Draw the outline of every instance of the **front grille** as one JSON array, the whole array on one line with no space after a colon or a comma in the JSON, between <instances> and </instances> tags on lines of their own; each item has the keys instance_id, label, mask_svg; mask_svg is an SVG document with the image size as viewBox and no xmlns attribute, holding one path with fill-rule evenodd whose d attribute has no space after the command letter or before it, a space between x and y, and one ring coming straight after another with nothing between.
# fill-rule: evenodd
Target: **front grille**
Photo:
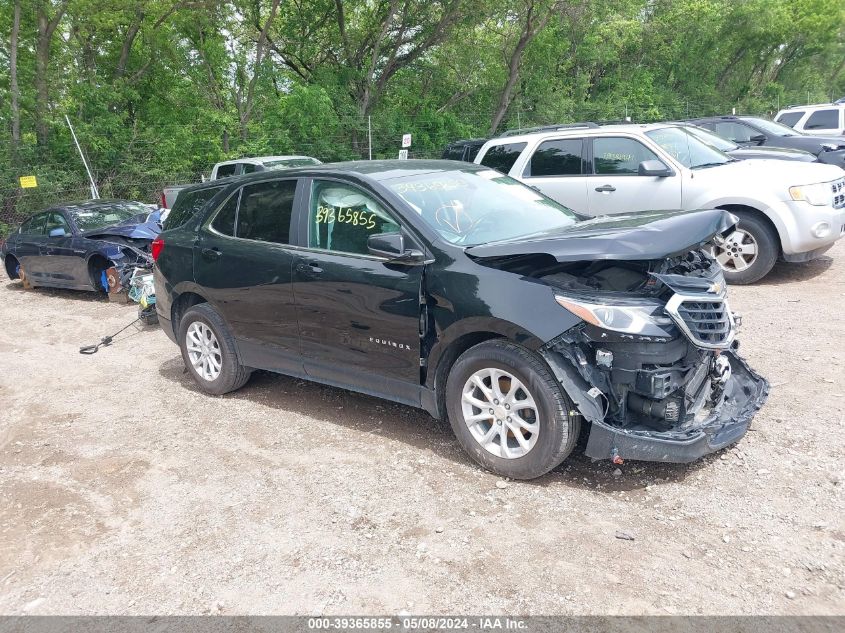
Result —
<instances>
[{"instance_id":1,"label":"front grille","mask_svg":"<svg viewBox=\"0 0 845 633\"><path fill-rule=\"evenodd\" d=\"M667 312L679 327L695 345L707 348L720 348L727 347L732 341L734 334L734 323L727 302L721 297L698 297L684 296L675 294L669 301L666 308Z\"/></svg>"},{"instance_id":2,"label":"front grille","mask_svg":"<svg viewBox=\"0 0 845 633\"><path fill-rule=\"evenodd\" d=\"M845 178L832 182L831 186L833 198L833 204L834 208L840 208L845 207Z\"/></svg>"}]
</instances>

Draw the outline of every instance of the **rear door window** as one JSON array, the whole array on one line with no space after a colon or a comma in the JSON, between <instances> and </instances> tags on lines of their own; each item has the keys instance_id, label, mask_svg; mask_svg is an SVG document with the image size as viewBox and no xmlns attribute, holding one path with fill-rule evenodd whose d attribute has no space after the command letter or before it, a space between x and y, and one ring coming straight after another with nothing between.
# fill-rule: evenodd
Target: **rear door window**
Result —
<instances>
[{"instance_id":1,"label":"rear door window","mask_svg":"<svg viewBox=\"0 0 845 633\"><path fill-rule=\"evenodd\" d=\"M211 223L211 228L222 235L233 237L235 236L235 228L237 217L238 205L241 191L239 190L230 196L217 213Z\"/></svg>"},{"instance_id":2,"label":"rear door window","mask_svg":"<svg viewBox=\"0 0 845 633\"><path fill-rule=\"evenodd\" d=\"M241 173L244 174L248 174L257 171L257 167L255 164L249 163L243 163L242 165L242 169Z\"/></svg>"},{"instance_id":3,"label":"rear door window","mask_svg":"<svg viewBox=\"0 0 845 633\"><path fill-rule=\"evenodd\" d=\"M398 232L401 228L375 199L356 187L342 183L327 181L314 181L309 218L309 246L323 250L362 255L369 255L368 242L369 235Z\"/></svg>"},{"instance_id":4,"label":"rear door window","mask_svg":"<svg viewBox=\"0 0 845 633\"><path fill-rule=\"evenodd\" d=\"M202 210L209 201L218 193L223 190L224 185L216 187L210 187L190 192L180 192L173 207L165 221L163 227L164 230L168 230L182 226L197 213Z\"/></svg>"},{"instance_id":5,"label":"rear door window","mask_svg":"<svg viewBox=\"0 0 845 633\"><path fill-rule=\"evenodd\" d=\"M531 158L524 175L533 177L554 176L580 176L585 172L583 162L582 150L583 144L582 139L561 139L544 141L537 148Z\"/></svg>"},{"instance_id":6,"label":"rear door window","mask_svg":"<svg viewBox=\"0 0 845 633\"><path fill-rule=\"evenodd\" d=\"M228 164L226 165L220 165L218 168L216 178L218 179L233 176L235 176L238 165L236 164Z\"/></svg>"},{"instance_id":7,"label":"rear door window","mask_svg":"<svg viewBox=\"0 0 845 633\"><path fill-rule=\"evenodd\" d=\"M289 244L290 229L297 180L278 180L253 184L243 187L237 214L237 228L236 237L244 239L283 244Z\"/></svg>"},{"instance_id":8,"label":"rear door window","mask_svg":"<svg viewBox=\"0 0 845 633\"><path fill-rule=\"evenodd\" d=\"M498 145L491 146L482 159L481 164L496 170L504 174L508 174L527 144L524 142Z\"/></svg>"},{"instance_id":9,"label":"rear door window","mask_svg":"<svg viewBox=\"0 0 845 633\"><path fill-rule=\"evenodd\" d=\"M794 127L797 122L805 115L805 111L793 111L784 113L775 120L782 124Z\"/></svg>"},{"instance_id":10,"label":"rear door window","mask_svg":"<svg viewBox=\"0 0 845 633\"><path fill-rule=\"evenodd\" d=\"M827 109L825 110L819 110L812 113L802 128L806 130L817 129L837 129L839 126L839 110L835 109Z\"/></svg>"},{"instance_id":11,"label":"rear door window","mask_svg":"<svg viewBox=\"0 0 845 633\"><path fill-rule=\"evenodd\" d=\"M737 122L719 122L711 124L711 129L718 135L737 143L741 143L750 142L751 138L759 133L756 130L744 124Z\"/></svg>"},{"instance_id":12,"label":"rear door window","mask_svg":"<svg viewBox=\"0 0 845 633\"><path fill-rule=\"evenodd\" d=\"M45 226L46 214L39 214L26 221L21 225L20 232L21 235L32 236L43 236L45 233Z\"/></svg>"},{"instance_id":13,"label":"rear door window","mask_svg":"<svg viewBox=\"0 0 845 633\"><path fill-rule=\"evenodd\" d=\"M614 175L637 175L640 162L651 160L659 160L657 156L643 144L636 140L624 137L599 137L593 139L594 168L595 174Z\"/></svg>"}]
</instances>

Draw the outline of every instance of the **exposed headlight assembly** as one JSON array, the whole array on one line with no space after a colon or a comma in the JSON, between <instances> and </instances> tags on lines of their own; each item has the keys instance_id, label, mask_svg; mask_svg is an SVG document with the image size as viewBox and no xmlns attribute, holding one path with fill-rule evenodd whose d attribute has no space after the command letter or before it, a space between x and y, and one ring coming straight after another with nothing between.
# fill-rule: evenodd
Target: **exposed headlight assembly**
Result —
<instances>
[{"instance_id":1,"label":"exposed headlight assembly","mask_svg":"<svg viewBox=\"0 0 845 633\"><path fill-rule=\"evenodd\" d=\"M795 186L789 187L789 193L792 200L799 201L804 201L815 206L822 206L831 204L832 196L830 183L818 183L818 184Z\"/></svg>"},{"instance_id":2,"label":"exposed headlight assembly","mask_svg":"<svg viewBox=\"0 0 845 633\"><path fill-rule=\"evenodd\" d=\"M563 296L555 295L557 303L586 322L600 328L612 331L643 336L667 336L666 327L672 325L673 321L665 314L663 305L657 302L645 302L627 305L592 302Z\"/></svg>"}]
</instances>

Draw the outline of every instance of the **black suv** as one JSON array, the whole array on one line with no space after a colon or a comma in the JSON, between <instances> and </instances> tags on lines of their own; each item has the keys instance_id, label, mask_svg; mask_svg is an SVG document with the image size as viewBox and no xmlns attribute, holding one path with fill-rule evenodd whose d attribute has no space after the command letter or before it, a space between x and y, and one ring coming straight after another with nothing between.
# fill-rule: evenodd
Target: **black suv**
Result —
<instances>
[{"instance_id":1,"label":"black suv","mask_svg":"<svg viewBox=\"0 0 845 633\"><path fill-rule=\"evenodd\" d=\"M779 123L758 117L748 116L717 116L693 119L688 122L705 128L722 137L742 147L763 147L796 149L810 152L817 157L819 162L835 165L845 169L845 139L838 137L826 137L806 134Z\"/></svg>"},{"instance_id":2,"label":"black suv","mask_svg":"<svg viewBox=\"0 0 845 633\"><path fill-rule=\"evenodd\" d=\"M767 395L767 384L736 354L735 319L726 302L722 272L699 248L737 222L725 211L650 213L583 220L580 216L513 179L485 167L449 161L386 161L336 164L257 174L183 190L154 247L157 308L165 332L180 346L186 367L204 391L220 395L245 385L253 369L260 368L367 393L428 410L434 417L448 418L461 444L475 460L497 473L514 478L534 478L557 466L574 448L583 420L591 424L585 451L590 457L685 462L738 441Z\"/></svg>"}]
</instances>

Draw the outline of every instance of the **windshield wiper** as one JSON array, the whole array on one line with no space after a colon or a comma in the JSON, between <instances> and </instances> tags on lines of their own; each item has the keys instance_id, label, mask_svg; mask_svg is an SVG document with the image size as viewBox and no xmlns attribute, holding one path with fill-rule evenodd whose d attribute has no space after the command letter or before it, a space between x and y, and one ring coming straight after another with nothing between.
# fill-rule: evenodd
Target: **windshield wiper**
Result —
<instances>
[{"instance_id":1,"label":"windshield wiper","mask_svg":"<svg viewBox=\"0 0 845 633\"><path fill-rule=\"evenodd\" d=\"M735 162L739 159L732 159L722 162L712 162L704 163L691 167L691 169L696 169L713 167L722 165L727 164L730 162Z\"/></svg>"}]
</instances>

